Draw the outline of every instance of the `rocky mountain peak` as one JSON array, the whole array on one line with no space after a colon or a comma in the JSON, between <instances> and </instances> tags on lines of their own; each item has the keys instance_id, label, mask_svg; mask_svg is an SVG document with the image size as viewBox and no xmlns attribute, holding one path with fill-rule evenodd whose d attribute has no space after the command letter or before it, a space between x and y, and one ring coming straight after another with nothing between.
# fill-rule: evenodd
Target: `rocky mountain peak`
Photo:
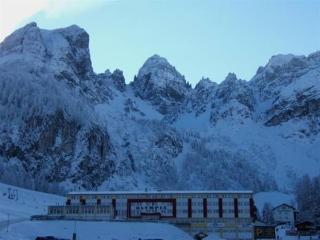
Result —
<instances>
[{"instance_id":1,"label":"rocky mountain peak","mask_svg":"<svg viewBox=\"0 0 320 240\"><path fill-rule=\"evenodd\" d=\"M191 111L195 112L196 116L198 116L206 111L211 101L215 91L218 84L214 82L213 82L208 78L203 77L196 85L189 97L188 102L187 100L187 105L191 105Z\"/></svg>"},{"instance_id":2,"label":"rocky mountain peak","mask_svg":"<svg viewBox=\"0 0 320 240\"><path fill-rule=\"evenodd\" d=\"M2 60L16 65L16 61L23 61L29 64L36 61L38 66L42 66L46 68L50 68L56 74L61 74L56 71L62 72L69 78L78 78L78 80L85 78L93 72L91 62L89 50L89 36L85 30L75 25L61 29L49 30L40 29L36 23L32 22L17 30L5 39L0 45L0 58L10 55L11 57Z\"/></svg>"},{"instance_id":3,"label":"rocky mountain peak","mask_svg":"<svg viewBox=\"0 0 320 240\"><path fill-rule=\"evenodd\" d=\"M267 101L271 99L280 99L284 97L293 96L297 93L315 85L315 80L318 76L318 70L320 67L320 54L317 52L308 56L300 56L289 54L285 55L281 54L273 56L265 66L259 68L256 74L251 80L251 84L255 89L259 97L263 101Z\"/></svg>"},{"instance_id":4,"label":"rocky mountain peak","mask_svg":"<svg viewBox=\"0 0 320 240\"><path fill-rule=\"evenodd\" d=\"M31 22L27 24L22 28L26 28L25 29L27 28L38 27L36 22Z\"/></svg>"},{"instance_id":5,"label":"rocky mountain peak","mask_svg":"<svg viewBox=\"0 0 320 240\"><path fill-rule=\"evenodd\" d=\"M81 28L76 25L73 25L68 27L54 30L52 33L54 34L58 34L64 38L67 42L67 44L62 44L62 46L50 46L55 47L66 50L65 55L59 56L67 61L68 63L73 65L73 69L79 77L84 77L89 74L93 73L92 67L89 49L89 35L85 30Z\"/></svg>"},{"instance_id":6,"label":"rocky mountain peak","mask_svg":"<svg viewBox=\"0 0 320 240\"><path fill-rule=\"evenodd\" d=\"M184 77L164 58L158 55L154 55L147 60L140 69L132 84L136 95L143 99L149 100L152 104L158 106L158 111L164 114L168 113L170 110L167 108L173 108L177 105L179 105L182 103L191 87L186 81Z\"/></svg>"},{"instance_id":7,"label":"rocky mountain peak","mask_svg":"<svg viewBox=\"0 0 320 240\"><path fill-rule=\"evenodd\" d=\"M308 66L309 64L307 58L304 56L299 56L291 54L279 54L271 57L268 62L264 67L259 67L256 74L253 79L255 81L260 85L267 85L271 84L272 86L281 85L285 85L290 83L290 81L286 81L291 78L295 75L301 75Z\"/></svg>"},{"instance_id":8,"label":"rocky mountain peak","mask_svg":"<svg viewBox=\"0 0 320 240\"><path fill-rule=\"evenodd\" d=\"M0 45L0 58L10 55L23 55L26 57L32 57L37 59L43 57L45 53L45 48L40 30L35 22L32 22L21 28L17 30L13 33L7 37L5 39Z\"/></svg>"},{"instance_id":9,"label":"rocky mountain peak","mask_svg":"<svg viewBox=\"0 0 320 240\"><path fill-rule=\"evenodd\" d=\"M161 65L170 65L170 64L167 60L166 58L159 56L161 55L155 54L154 55L148 58L143 65L143 67L141 68L153 67Z\"/></svg>"},{"instance_id":10,"label":"rocky mountain peak","mask_svg":"<svg viewBox=\"0 0 320 240\"><path fill-rule=\"evenodd\" d=\"M316 52L309 54L307 58L308 58L308 60L319 62L317 63L320 64L320 51L316 51Z\"/></svg>"},{"instance_id":11,"label":"rocky mountain peak","mask_svg":"<svg viewBox=\"0 0 320 240\"><path fill-rule=\"evenodd\" d=\"M124 79L123 71L122 71L118 69L116 69L111 75L113 82L115 86L119 91L124 92L126 88L125 77Z\"/></svg>"},{"instance_id":12,"label":"rocky mountain peak","mask_svg":"<svg viewBox=\"0 0 320 240\"><path fill-rule=\"evenodd\" d=\"M175 67L170 64L167 60L167 59L155 54L146 60L142 67L140 69L137 76L137 79L145 78L146 76L150 75L150 78L155 86L158 87L163 87L166 85L171 85L175 83L179 84L186 85L186 81L184 77L175 69Z\"/></svg>"},{"instance_id":13,"label":"rocky mountain peak","mask_svg":"<svg viewBox=\"0 0 320 240\"><path fill-rule=\"evenodd\" d=\"M208 78L203 77L200 81L196 84L195 89L197 91L205 89L210 89L215 87L216 86L218 85L216 83L212 81Z\"/></svg>"},{"instance_id":14,"label":"rocky mountain peak","mask_svg":"<svg viewBox=\"0 0 320 240\"><path fill-rule=\"evenodd\" d=\"M278 125L287 122L305 119L309 126L305 127L300 127L299 131L306 135L314 135L319 132L319 128L313 126L317 126L319 112L320 92L319 78L320 60L320 53L316 52L306 57L289 54L285 55L282 54L273 56L265 67L260 67L252 80L251 84L254 88L260 101L264 102L264 109L266 122L264 123L268 126Z\"/></svg>"},{"instance_id":15,"label":"rocky mountain peak","mask_svg":"<svg viewBox=\"0 0 320 240\"><path fill-rule=\"evenodd\" d=\"M243 80L237 78L236 74L234 73L229 73L226 77L224 81L221 82L218 86L219 93L220 92L226 92L224 93L228 95L232 94L236 94L238 90L241 90L245 84L246 86L247 84L247 82Z\"/></svg>"},{"instance_id":16,"label":"rocky mountain peak","mask_svg":"<svg viewBox=\"0 0 320 240\"><path fill-rule=\"evenodd\" d=\"M233 73L229 73L223 82L222 82L217 86L211 107L212 109L210 120L213 125L217 124L219 121L228 119L229 120L235 120L242 123L244 119L252 118L252 113L254 110L255 101L253 92L248 82L237 78L236 74Z\"/></svg>"},{"instance_id":17,"label":"rocky mountain peak","mask_svg":"<svg viewBox=\"0 0 320 240\"><path fill-rule=\"evenodd\" d=\"M238 80L236 74L234 73L228 73L227 77L225 78L224 82L234 82Z\"/></svg>"},{"instance_id":18,"label":"rocky mountain peak","mask_svg":"<svg viewBox=\"0 0 320 240\"><path fill-rule=\"evenodd\" d=\"M280 66L280 67L289 63L294 58L299 57L292 54L279 54L277 55L273 55L269 60L267 64L267 66L272 67L276 67Z\"/></svg>"}]
</instances>

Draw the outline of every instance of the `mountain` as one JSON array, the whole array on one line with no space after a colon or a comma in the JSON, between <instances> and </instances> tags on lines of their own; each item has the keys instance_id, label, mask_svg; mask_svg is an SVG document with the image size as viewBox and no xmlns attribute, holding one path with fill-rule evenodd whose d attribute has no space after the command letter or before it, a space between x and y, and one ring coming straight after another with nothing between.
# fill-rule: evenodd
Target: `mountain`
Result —
<instances>
[{"instance_id":1,"label":"mountain","mask_svg":"<svg viewBox=\"0 0 320 240\"><path fill-rule=\"evenodd\" d=\"M187 83L185 79L166 59L157 55L154 55L147 60L139 71L137 76L132 83L133 88L136 96L151 103L161 114L167 114L177 109L186 98L188 94L190 87Z\"/></svg>"},{"instance_id":2,"label":"mountain","mask_svg":"<svg viewBox=\"0 0 320 240\"><path fill-rule=\"evenodd\" d=\"M261 67L250 81L241 80L233 73L228 74L225 80L218 84L206 78L201 79L193 89L182 74L163 57L155 55L147 59L131 84L126 84L122 71L118 69L113 72L95 73L92 67L89 48L89 35L81 28L75 25L63 29L49 30L40 29L36 23L31 23L8 36L0 45L0 169L2 173L0 181L26 187L54 192L75 189L231 189L252 189L256 191L267 191L272 190L291 191L298 177L306 173L313 175L318 174L320 169L320 51L307 56L281 55L273 56L265 66Z\"/></svg>"}]
</instances>

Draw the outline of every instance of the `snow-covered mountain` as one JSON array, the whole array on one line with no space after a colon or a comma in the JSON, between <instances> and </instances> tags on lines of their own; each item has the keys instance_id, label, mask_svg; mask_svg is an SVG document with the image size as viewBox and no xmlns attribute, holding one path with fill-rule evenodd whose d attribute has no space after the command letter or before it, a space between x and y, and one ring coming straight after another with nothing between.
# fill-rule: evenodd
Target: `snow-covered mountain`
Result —
<instances>
[{"instance_id":1,"label":"snow-covered mountain","mask_svg":"<svg viewBox=\"0 0 320 240\"><path fill-rule=\"evenodd\" d=\"M193 88L177 70L165 58L155 55L146 60L132 83L126 84L121 69L98 74L93 71L90 58L88 33L74 25L63 29L49 30L40 29L35 23L30 23L5 39L0 45L0 158L1 181L28 187L56 190L59 185L69 189L81 188L88 189L229 189L234 188L260 190L290 190L298 176L307 173L314 175L320 173L320 51L306 56L282 55L273 56L265 66L259 68L255 76L249 81L239 79L232 72L219 84L204 78Z\"/></svg>"},{"instance_id":2,"label":"snow-covered mountain","mask_svg":"<svg viewBox=\"0 0 320 240\"><path fill-rule=\"evenodd\" d=\"M179 107L186 98L190 88L185 79L166 59L157 55L154 55L147 60L141 68L137 76L134 80L132 84L135 94L142 99L150 102L159 112L163 114L167 114Z\"/></svg>"}]
</instances>

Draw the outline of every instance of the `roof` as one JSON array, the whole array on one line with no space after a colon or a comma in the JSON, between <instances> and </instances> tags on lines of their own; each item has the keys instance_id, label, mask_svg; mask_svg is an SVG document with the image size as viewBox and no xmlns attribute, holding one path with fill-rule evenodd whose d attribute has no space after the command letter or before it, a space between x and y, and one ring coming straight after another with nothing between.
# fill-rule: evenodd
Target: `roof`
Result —
<instances>
[{"instance_id":1,"label":"roof","mask_svg":"<svg viewBox=\"0 0 320 240\"><path fill-rule=\"evenodd\" d=\"M68 195L102 195L100 194L107 195L113 195L132 194L213 194L218 194L216 193L223 194L251 194L254 192L246 190L242 191L233 191L229 190L213 191L205 190L203 191L89 191L69 192Z\"/></svg>"},{"instance_id":2,"label":"roof","mask_svg":"<svg viewBox=\"0 0 320 240\"><path fill-rule=\"evenodd\" d=\"M278 208L282 206L285 206L294 210L297 210L292 206L288 204L284 203L282 204L281 204L273 208L272 211L273 211Z\"/></svg>"},{"instance_id":3,"label":"roof","mask_svg":"<svg viewBox=\"0 0 320 240\"><path fill-rule=\"evenodd\" d=\"M275 226L273 225L272 225L260 220L255 220L252 224L252 225L257 227L260 226L258 227L265 226Z\"/></svg>"}]
</instances>

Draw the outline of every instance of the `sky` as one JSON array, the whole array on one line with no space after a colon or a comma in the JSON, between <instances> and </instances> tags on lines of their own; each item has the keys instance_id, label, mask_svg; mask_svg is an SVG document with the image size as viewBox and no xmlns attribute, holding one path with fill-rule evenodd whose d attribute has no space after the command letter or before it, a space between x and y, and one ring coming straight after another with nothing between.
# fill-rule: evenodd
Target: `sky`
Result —
<instances>
[{"instance_id":1,"label":"sky","mask_svg":"<svg viewBox=\"0 0 320 240\"><path fill-rule=\"evenodd\" d=\"M85 29L90 35L90 52L94 70L98 73L103 72L107 69L113 70L117 68L123 70L127 82L131 82L147 58L155 54L165 57L193 86L203 77L209 77L212 81L221 82L229 72L235 72L240 79L251 80L259 66L265 65L272 55L292 53L299 55L307 55L320 49L320 0L181 0L0 0L0 41L17 28L35 20L40 28L51 29L64 27L75 24Z\"/></svg>"}]
</instances>

